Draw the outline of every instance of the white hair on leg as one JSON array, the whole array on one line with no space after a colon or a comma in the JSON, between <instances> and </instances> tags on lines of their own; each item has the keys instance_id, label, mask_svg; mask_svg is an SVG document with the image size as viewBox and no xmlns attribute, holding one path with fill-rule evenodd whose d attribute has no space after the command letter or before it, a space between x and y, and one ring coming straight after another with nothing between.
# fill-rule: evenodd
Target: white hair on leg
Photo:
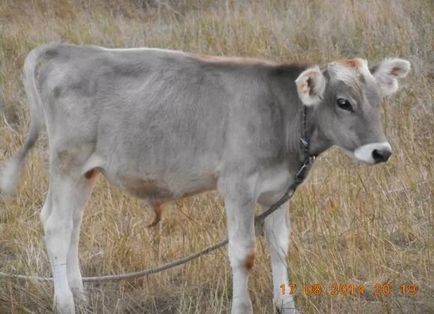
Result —
<instances>
[{"instance_id":1,"label":"white hair on leg","mask_svg":"<svg viewBox=\"0 0 434 314\"><path fill-rule=\"evenodd\" d=\"M248 279L251 268L253 267L255 255L255 240L254 217L255 198L253 196L254 185L253 182L239 182L238 180L225 179L218 181L219 191L224 195L227 218L228 238L229 240L228 249L230 264L232 269L233 281L233 297L231 314L236 314L240 313L253 314L252 304L249 296L248 285Z\"/></svg>"},{"instance_id":2,"label":"white hair on leg","mask_svg":"<svg viewBox=\"0 0 434 314\"><path fill-rule=\"evenodd\" d=\"M70 217L70 213L64 211L60 203L61 202L54 202L55 198L50 195L51 199L49 204L51 213L43 221L45 236L45 241L51 266L54 286L54 306L56 311L62 313L75 313L75 307L72 293L69 287L67 276L67 255L71 238L72 224L72 217ZM67 197L66 201L72 202L73 200ZM61 199L64 196L59 195Z\"/></svg>"},{"instance_id":3,"label":"white hair on leg","mask_svg":"<svg viewBox=\"0 0 434 314\"><path fill-rule=\"evenodd\" d=\"M265 234L271 257L274 303L281 314L293 314L298 313L295 307L294 299L289 286L287 267L287 259L290 240L290 235L291 231L290 226L288 206L288 201L272 214L266 218L264 226L265 228Z\"/></svg>"},{"instance_id":4,"label":"white hair on leg","mask_svg":"<svg viewBox=\"0 0 434 314\"><path fill-rule=\"evenodd\" d=\"M51 171L50 182L50 190L41 215L44 227L47 250L52 269L54 285L54 300L56 311L63 313L75 313L73 288L80 298L83 293L83 286L81 280L81 275L78 263L78 249L79 225L81 221L81 209L90 192L91 184L90 180L84 176L80 175L78 171L72 175L57 174L56 169Z\"/></svg>"},{"instance_id":5,"label":"white hair on leg","mask_svg":"<svg viewBox=\"0 0 434 314\"><path fill-rule=\"evenodd\" d=\"M91 170L85 174L75 186L76 190L75 203L73 210L73 227L71 236L71 240L67 257L67 276L69 285L75 299L81 303L86 303L87 300L83 285L81 272L79 262L79 248L80 228L83 214L84 206L91 192L92 187L96 177L96 170Z\"/></svg>"}]
</instances>

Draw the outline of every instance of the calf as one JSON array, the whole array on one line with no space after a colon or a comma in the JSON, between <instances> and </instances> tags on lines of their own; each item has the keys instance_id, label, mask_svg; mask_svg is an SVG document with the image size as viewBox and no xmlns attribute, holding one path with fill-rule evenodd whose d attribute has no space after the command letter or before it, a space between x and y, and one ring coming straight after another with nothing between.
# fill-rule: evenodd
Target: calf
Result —
<instances>
[{"instance_id":1,"label":"calf","mask_svg":"<svg viewBox=\"0 0 434 314\"><path fill-rule=\"evenodd\" d=\"M75 313L74 301L85 298L78 258L79 233L83 206L91 191L97 173L101 173L114 185L138 197L148 199L159 215L161 203L215 188L223 195L226 210L229 242L229 258L233 274L233 296L232 313L253 313L248 291L248 277L255 258L254 204L268 207L281 197L292 182L305 157L319 155L333 145L337 145L360 161L372 164L387 161L391 154L391 147L384 136L380 119L380 102L383 97L394 93L398 87L397 79L406 76L410 68L409 62L401 59L386 59L370 71L366 60L357 58L317 65L280 64L253 59L212 57L152 48L128 49L110 49L93 46L78 46L63 44L50 44L33 49L26 59L24 67L24 84L31 111L30 131L22 149L3 168L0 179L1 193L14 194L25 157L36 141L41 128L45 125L48 133L50 186L41 214L46 244L53 275L55 307L60 313ZM271 253L275 305L282 311L295 312L291 295L281 295L279 286L288 283L287 256L290 234L288 204L284 205L265 220L265 234ZM298 145L303 132L310 143L308 152L303 152ZM304 113L307 124L301 123Z\"/></svg>"}]
</instances>

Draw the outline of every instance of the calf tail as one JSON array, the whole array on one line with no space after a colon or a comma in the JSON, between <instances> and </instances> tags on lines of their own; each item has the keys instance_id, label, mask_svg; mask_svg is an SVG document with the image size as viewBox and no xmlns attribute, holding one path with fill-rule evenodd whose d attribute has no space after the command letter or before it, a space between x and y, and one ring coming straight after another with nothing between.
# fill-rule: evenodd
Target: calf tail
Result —
<instances>
[{"instance_id":1,"label":"calf tail","mask_svg":"<svg viewBox=\"0 0 434 314\"><path fill-rule=\"evenodd\" d=\"M30 125L29 130L23 145L16 155L4 164L0 171L0 194L15 196L17 189L18 181L24 165L25 159L27 155L37 141L41 129L43 125L43 112L42 103L36 84L36 70L38 65L39 57L45 50L47 46L42 46L32 50L25 59L24 68L24 77L23 81L26 94L28 99L30 111Z\"/></svg>"}]
</instances>

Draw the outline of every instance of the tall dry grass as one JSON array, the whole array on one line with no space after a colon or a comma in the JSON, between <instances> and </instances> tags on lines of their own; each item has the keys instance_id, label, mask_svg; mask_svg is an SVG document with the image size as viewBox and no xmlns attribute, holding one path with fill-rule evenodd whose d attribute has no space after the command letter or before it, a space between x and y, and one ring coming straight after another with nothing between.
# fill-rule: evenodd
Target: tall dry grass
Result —
<instances>
[{"instance_id":1,"label":"tall dry grass","mask_svg":"<svg viewBox=\"0 0 434 314\"><path fill-rule=\"evenodd\" d=\"M373 65L384 57L401 56L412 61L413 70L397 95L384 103L384 122L387 135L394 149L393 159L386 165L371 167L356 165L335 148L324 154L317 163L309 180L297 193L290 206L293 230L289 261L291 280L301 287L305 284L319 283L328 288L333 283L367 283L368 291L364 297L338 296L306 296L299 288L294 297L302 313L429 313L434 311L433 158L434 154L433 63L433 2L429 0L413 1L395 0L343 1L303 0L238 1L184 0L178 1L104 0L1 0L0 5L0 97L3 101L0 129L0 154L3 161L17 151L23 140L28 124L26 100L20 79L23 61L27 53L38 44L53 41L88 43L113 47L152 46L212 54L261 57L286 62L306 60L321 62L352 56L366 57ZM143 228L152 218L151 212L138 200L120 193L100 178L86 209L82 230L80 259L84 275L96 275L138 270L182 256L214 243L225 236L225 216L221 198L213 192L176 202L165 211L162 223L154 229ZM90 304L82 313L226 313L230 307L231 282L226 250L221 250L176 269L134 281L86 286L90 293ZM47 188L47 141L44 137L30 156L17 199L0 199L0 271L11 273L49 275L49 266L43 241L39 213ZM52 310L52 286L48 283L0 279L0 313L44 313ZM273 313L269 256L263 240L259 238L257 263L251 276L250 289L256 313ZM377 283L390 283L394 287L390 296L374 297L371 288ZM399 293L399 284L416 284L420 290L414 297Z\"/></svg>"}]
</instances>

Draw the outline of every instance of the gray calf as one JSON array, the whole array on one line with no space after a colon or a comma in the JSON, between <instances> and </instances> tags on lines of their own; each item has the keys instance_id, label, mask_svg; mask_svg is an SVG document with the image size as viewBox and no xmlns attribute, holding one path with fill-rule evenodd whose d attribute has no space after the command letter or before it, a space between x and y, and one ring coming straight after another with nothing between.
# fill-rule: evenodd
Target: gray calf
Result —
<instances>
[{"instance_id":1,"label":"gray calf","mask_svg":"<svg viewBox=\"0 0 434 314\"><path fill-rule=\"evenodd\" d=\"M357 58L313 66L279 64L251 59L200 56L177 51L145 48L135 49L108 49L99 47L52 44L39 47L30 52L24 66L24 83L31 110L30 131L23 147L16 156L3 167L0 184L2 193L14 194L25 156L34 144L43 125L48 129L50 187L41 215L54 282L56 309L62 313L75 313L74 299L84 299L84 292L78 258L79 233L83 206L90 193L96 174L101 173L113 184L134 195L148 200L159 214L161 203L215 188L224 197L229 238L229 258L233 273L233 296L232 313L253 313L248 291L248 277L255 255L254 207L257 202L265 208L280 198L292 181L303 160L299 144L302 106L308 106L307 132L310 139L310 154L317 155L336 144L357 159L371 164L388 160L392 150L383 133L380 118L380 102L382 98L395 92L398 87L397 79L406 76L410 68L409 62L401 59L386 59L370 71L365 60ZM265 232L271 253L275 303L282 311L293 312L294 302L290 295L281 295L279 285L288 284L287 255L290 231L287 203L265 221Z\"/></svg>"}]
</instances>

